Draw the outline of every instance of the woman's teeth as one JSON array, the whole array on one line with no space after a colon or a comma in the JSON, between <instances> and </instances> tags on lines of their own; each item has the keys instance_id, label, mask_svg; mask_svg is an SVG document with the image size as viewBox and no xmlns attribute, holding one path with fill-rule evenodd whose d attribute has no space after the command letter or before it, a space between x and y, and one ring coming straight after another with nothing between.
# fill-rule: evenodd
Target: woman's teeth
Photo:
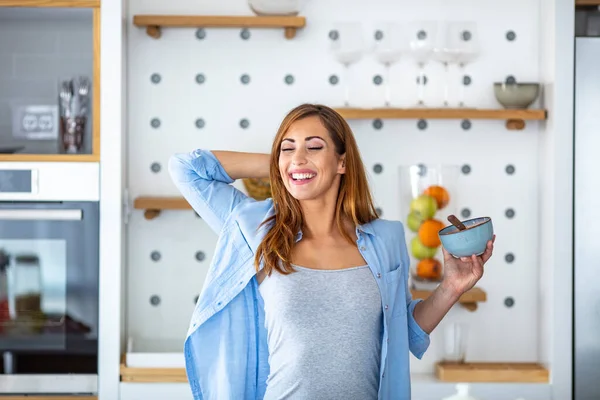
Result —
<instances>
[{"instance_id":1,"label":"woman's teeth","mask_svg":"<svg viewBox=\"0 0 600 400\"><path fill-rule=\"evenodd\" d=\"M305 173L303 174L292 174L292 178L295 180L304 180L313 178L316 174Z\"/></svg>"}]
</instances>

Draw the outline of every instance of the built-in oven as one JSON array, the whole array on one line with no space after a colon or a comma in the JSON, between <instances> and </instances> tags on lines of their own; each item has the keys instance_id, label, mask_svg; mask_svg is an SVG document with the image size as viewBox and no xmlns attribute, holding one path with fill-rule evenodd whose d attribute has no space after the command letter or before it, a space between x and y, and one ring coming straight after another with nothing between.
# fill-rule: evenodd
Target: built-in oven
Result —
<instances>
[{"instance_id":1,"label":"built-in oven","mask_svg":"<svg viewBox=\"0 0 600 400\"><path fill-rule=\"evenodd\" d=\"M97 392L99 284L99 212L97 167L82 166L85 171L75 171L71 165L30 168L18 165L7 169L0 163L0 355L0 393L22 394L45 393L93 393Z\"/></svg>"}]
</instances>

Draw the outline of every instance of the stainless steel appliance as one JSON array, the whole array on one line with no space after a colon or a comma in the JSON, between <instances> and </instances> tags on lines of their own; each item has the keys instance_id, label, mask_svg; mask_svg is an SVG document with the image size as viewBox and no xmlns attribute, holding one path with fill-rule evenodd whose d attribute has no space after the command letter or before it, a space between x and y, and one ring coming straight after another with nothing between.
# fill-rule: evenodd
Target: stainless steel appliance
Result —
<instances>
[{"instance_id":1,"label":"stainless steel appliance","mask_svg":"<svg viewBox=\"0 0 600 400\"><path fill-rule=\"evenodd\" d=\"M600 149L600 37L576 37L575 50L575 116L574 215L574 375L574 400L600 400L600 291L597 286L600 269L600 183L598 179L600 168L598 157Z\"/></svg>"},{"instance_id":2,"label":"stainless steel appliance","mask_svg":"<svg viewBox=\"0 0 600 400\"><path fill-rule=\"evenodd\" d=\"M99 285L99 210L96 168L83 166L83 171L75 171L79 166L54 166L34 168L17 165L7 169L0 163L0 352L2 356L0 364L0 393L26 394L33 393L96 393L97 387Z\"/></svg>"}]
</instances>

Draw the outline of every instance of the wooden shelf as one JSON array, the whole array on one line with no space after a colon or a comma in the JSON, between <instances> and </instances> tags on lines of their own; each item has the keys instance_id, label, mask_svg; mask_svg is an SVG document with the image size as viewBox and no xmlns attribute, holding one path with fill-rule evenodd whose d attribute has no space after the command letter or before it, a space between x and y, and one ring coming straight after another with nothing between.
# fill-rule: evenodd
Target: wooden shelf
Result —
<instances>
[{"instance_id":1,"label":"wooden shelf","mask_svg":"<svg viewBox=\"0 0 600 400\"><path fill-rule=\"evenodd\" d=\"M101 0L0 0L0 7L29 7L34 8L34 7L57 8L99 8L100 6Z\"/></svg>"},{"instance_id":2,"label":"wooden shelf","mask_svg":"<svg viewBox=\"0 0 600 400\"><path fill-rule=\"evenodd\" d=\"M575 3L576 6L600 6L600 0L576 0Z\"/></svg>"},{"instance_id":3,"label":"wooden shelf","mask_svg":"<svg viewBox=\"0 0 600 400\"><path fill-rule=\"evenodd\" d=\"M445 382L499 382L506 383L510 382L527 383L549 383L549 371L541 365L537 363L459 363L440 362L436 364L436 378Z\"/></svg>"},{"instance_id":4,"label":"wooden shelf","mask_svg":"<svg viewBox=\"0 0 600 400\"><path fill-rule=\"evenodd\" d=\"M125 382L146 383L187 383L188 381L186 372L184 368L146 368L130 367L126 366L125 362L122 362L120 366L120 371L121 381Z\"/></svg>"},{"instance_id":5,"label":"wooden shelf","mask_svg":"<svg viewBox=\"0 0 600 400\"><path fill-rule=\"evenodd\" d=\"M435 369L435 378L442 382L485 382L508 383L549 383L549 371L538 363L457 363L437 362ZM127 367L124 362L120 366L121 382L140 383L188 383L185 368L147 368Z\"/></svg>"},{"instance_id":6,"label":"wooden shelf","mask_svg":"<svg viewBox=\"0 0 600 400\"><path fill-rule=\"evenodd\" d=\"M475 287L470 290L466 293L461 296L458 302L469 311L475 311L479 302L485 302L487 298L486 292L479 288ZM432 291L411 289L411 294L414 299L426 299L432 292Z\"/></svg>"},{"instance_id":7,"label":"wooden shelf","mask_svg":"<svg viewBox=\"0 0 600 400\"><path fill-rule=\"evenodd\" d=\"M528 109L485 109L463 108L336 108L336 111L346 119L475 119L498 120L506 120L506 127L510 130L520 130L524 128L526 120L544 120L548 117L546 110Z\"/></svg>"},{"instance_id":8,"label":"wooden shelf","mask_svg":"<svg viewBox=\"0 0 600 400\"><path fill-rule=\"evenodd\" d=\"M189 203L182 197L139 197L134 200L134 209L141 209L145 210L144 215L145 219L151 220L159 216L162 210L183 210L192 209Z\"/></svg>"},{"instance_id":9,"label":"wooden shelf","mask_svg":"<svg viewBox=\"0 0 600 400\"><path fill-rule=\"evenodd\" d=\"M205 16L185 15L135 15L133 18L133 24L138 27L145 27L148 35L153 38L158 39L161 35L161 28L168 27L208 27L231 28L283 28L285 36L288 39L295 37L297 29L304 27L306 22L304 17L294 16L213 16L209 15Z\"/></svg>"},{"instance_id":10,"label":"wooden shelf","mask_svg":"<svg viewBox=\"0 0 600 400\"><path fill-rule=\"evenodd\" d=\"M100 162L100 154L18 154L0 154L0 162Z\"/></svg>"},{"instance_id":11,"label":"wooden shelf","mask_svg":"<svg viewBox=\"0 0 600 400\"><path fill-rule=\"evenodd\" d=\"M549 371L538 363L457 363L437 362L435 368L435 378L442 382L485 382L508 383L549 383ZM184 368L147 368L127 367L123 361L120 366L120 376L122 382L139 383L188 383L186 372Z\"/></svg>"}]
</instances>

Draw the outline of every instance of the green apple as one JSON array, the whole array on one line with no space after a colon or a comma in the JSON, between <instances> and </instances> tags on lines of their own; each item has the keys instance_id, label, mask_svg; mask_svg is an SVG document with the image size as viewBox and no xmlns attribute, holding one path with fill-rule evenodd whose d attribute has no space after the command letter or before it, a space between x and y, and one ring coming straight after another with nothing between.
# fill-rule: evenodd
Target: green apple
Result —
<instances>
[{"instance_id":1,"label":"green apple","mask_svg":"<svg viewBox=\"0 0 600 400\"><path fill-rule=\"evenodd\" d=\"M407 220L407 225L410 230L414 232L418 232L420 226L424 220L421 217L419 213L415 212L412 212L408 215Z\"/></svg>"},{"instance_id":2,"label":"green apple","mask_svg":"<svg viewBox=\"0 0 600 400\"><path fill-rule=\"evenodd\" d=\"M415 258L420 260L434 257L437 251L437 248L433 248L425 246L419 239L416 235L411 242L411 250L412 254Z\"/></svg>"},{"instance_id":3,"label":"green apple","mask_svg":"<svg viewBox=\"0 0 600 400\"><path fill-rule=\"evenodd\" d=\"M422 220L433 218L438 209L436 200L432 196L426 195L420 195L420 196L412 200L410 204L410 211L419 214Z\"/></svg>"}]
</instances>

